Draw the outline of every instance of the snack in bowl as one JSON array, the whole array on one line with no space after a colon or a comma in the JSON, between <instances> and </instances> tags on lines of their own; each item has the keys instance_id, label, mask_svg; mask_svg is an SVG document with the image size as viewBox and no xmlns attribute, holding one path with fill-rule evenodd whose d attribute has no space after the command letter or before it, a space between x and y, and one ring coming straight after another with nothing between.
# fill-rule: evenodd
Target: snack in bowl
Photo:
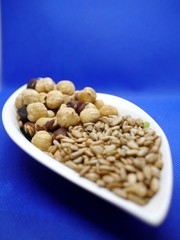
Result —
<instances>
[{"instance_id":1,"label":"snack in bowl","mask_svg":"<svg viewBox=\"0 0 180 240\"><path fill-rule=\"evenodd\" d=\"M144 205L148 203L153 196L159 191L160 183L161 170L163 166L162 155L160 150L161 142L161 137L156 134L155 130L151 129L146 119L136 118L129 115L122 115L113 105L105 104L102 99L98 99L96 92L93 88L89 87L76 91L74 83L68 80L64 80L60 81L56 84L51 78L39 78L28 81L27 89L23 90L17 97L15 103L20 128L24 135L37 147L61 163L79 173L80 177L85 177L99 186L109 190L120 197L134 202L140 205Z\"/></svg>"}]
</instances>

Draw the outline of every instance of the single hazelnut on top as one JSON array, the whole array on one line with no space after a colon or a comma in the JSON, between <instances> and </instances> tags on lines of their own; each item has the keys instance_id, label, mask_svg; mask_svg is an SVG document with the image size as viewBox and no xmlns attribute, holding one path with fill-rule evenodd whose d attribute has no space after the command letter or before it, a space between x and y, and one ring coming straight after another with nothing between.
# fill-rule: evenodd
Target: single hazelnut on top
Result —
<instances>
[{"instance_id":1,"label":"single hazelnut on top","mask_svg":"<svg viewBox=\"0 0 180 240\"><path fill-rule=\"evenodd\" d=\"M46 78L42 78L37 81L35 86L35 90L38 92L47 92L45 93L52 91L50 90L54 90L56 85L55 84L55 83L51 78L47 77Z\"/></svg>"},{"instance_id":2,"label":"single hazelnut on top","mask_svg":"<svg viewBox=\"0 0 180 240\"><path fill-rule=\"evenodd\" d=\"M94 103L96 99L96 92L93 88L89 87L85 87L84 89L78 92L78 101L83 102L87 102Z\"/></svg>"},{"instance_id":3,"label":"single hazelnut on top","mask_svg":"<svg viewBox=\"0 0 180 240\"><path fill-rule=\"evenodd\" d=\"M73 108L65 107L64 108L60 108L58 112L57 113L57 120L58 124L62 127L67 128L70 126L74 126L78 124L80 122L80 118Z\"/></svg>"},{"instance_id":4,"label":"single hazelnut on top","mask_svg":"<svg viewBox=\"0 0 180 240\"><path fill-rule=\"evenodd\" d=\"M45 103L46 101L46 106L50 109L55 109L59 107L60 107L60 105L64 102L62 93L60 91L56 90L51 90L53 91L48 92L46 98Z\"/></svg>"},{"instance_id":5,"label":"single hazelnut on top","mask_svg":"<svg viewBox=\"0 0 180 240\"><path fill-rule=\"evenodd\" d=\"M74 94L75 90L75 86L74 85L71 81L67 80L62 80L58 82L56 86L57 88L57 90L61 91L61 93L65 94L70 95Z\"/></svg>"}]
</instances>

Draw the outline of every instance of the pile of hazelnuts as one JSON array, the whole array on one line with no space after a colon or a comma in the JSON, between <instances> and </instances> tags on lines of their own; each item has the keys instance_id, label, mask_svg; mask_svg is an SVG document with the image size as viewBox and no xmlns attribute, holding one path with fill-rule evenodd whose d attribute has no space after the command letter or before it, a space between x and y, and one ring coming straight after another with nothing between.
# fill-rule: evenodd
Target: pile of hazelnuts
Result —
<instances>
[{"instance_id":1,"label":"pile of hazelnuts","mask_svg":"<svg viewBox=\"0 0 180 240\"><path fill-rule=\"evenodd\" d=\"M90 123L94 123L98 121L100 117L107 116L118 115L118 110L113 106L105 104L101 99L97 99L96 91L90 87L86 87L80 91L76 90L74 83L68 80L61 80L56 84L52 78L46 77L44 78L33 78L28 82L26 87L17 97L15 103L17 111L17 116L20 128L24 134L31 142L45 152L52 145L52 141L60 134L66 134L70 126L75 126L79 124Z\"/></svg>"}]
</instances>

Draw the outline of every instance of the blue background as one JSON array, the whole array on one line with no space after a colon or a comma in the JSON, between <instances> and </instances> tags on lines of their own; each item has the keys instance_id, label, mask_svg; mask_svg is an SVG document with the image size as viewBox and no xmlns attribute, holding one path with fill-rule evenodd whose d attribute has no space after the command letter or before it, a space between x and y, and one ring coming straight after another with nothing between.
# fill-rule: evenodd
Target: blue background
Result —
<instances>
[{"instance_id":1,"label":"blue background","mask_svg":"<svg viewBox=\"0 0 180 240\"><path fill-rule=\"evenodd\" d=\"M2 67L3 71L0 107L1 111L6 100L14 91L33 77L50 76L57 82L62 79L69 79L73 81L78 89L87 86L93 87L98 91L117 95L133 102L150 114L158 123L167 135L172 151L174 174L174 184L173 195L169 213L163 224L156 228L151 227L89 193L79 188L38 163L17 147L7 135L1 121L0 128L0 239L7 239L162 239L180 239L180 166L179 162L180 154L179 140L180 100L180 1L176 0L167 1L125 0L98 0L33 0L29 1L17 0L2 0Z\"/></svg>"}]
</instances>

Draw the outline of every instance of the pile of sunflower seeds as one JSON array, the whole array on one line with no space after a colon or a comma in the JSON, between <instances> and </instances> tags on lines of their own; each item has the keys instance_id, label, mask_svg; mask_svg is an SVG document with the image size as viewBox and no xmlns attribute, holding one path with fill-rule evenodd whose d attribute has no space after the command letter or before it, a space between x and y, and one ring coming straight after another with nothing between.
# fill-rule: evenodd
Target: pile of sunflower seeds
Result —
<instances>
[{"instance_id":1,"label":"pile of sunflower seeds","mask_svg":"<svg viewBox=\"0 0 180 240\"><path fill-rule=\"evenodd\" d=\"M123 117L117 116L103 116L95 123L81 123L76 126L71 126L69 127L66 135L60 134L57 139L53 139L53 145L49 147L47 154L79 173L83 177L95 182L98 186L103 187L108 189L118 196L122 198L130 200L140 205L147 204L150 199L158 192L160 185L160 173L163 166L162 155L160 151L161 139L154 130L148 127L145 127L143 120L139 118L136 119L128 115Z\"/></svg>"}]
</instances>

